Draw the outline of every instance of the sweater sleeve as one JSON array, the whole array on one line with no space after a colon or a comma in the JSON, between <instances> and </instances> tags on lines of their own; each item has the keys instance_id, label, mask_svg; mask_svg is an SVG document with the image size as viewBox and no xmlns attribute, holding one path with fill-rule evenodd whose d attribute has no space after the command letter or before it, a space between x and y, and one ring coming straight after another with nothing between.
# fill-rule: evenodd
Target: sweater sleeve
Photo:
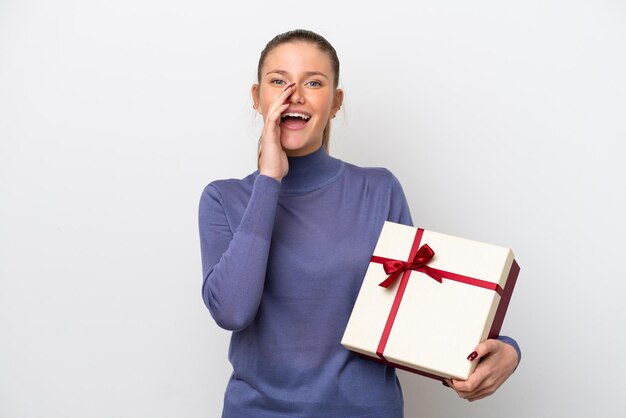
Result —
<instances>
[{"instance_id":1,"label":"sweater sleeve","mask_svg":"<svg viewBox=\"0 0 626 418\"><path fill-rule=\"evenodd\" d=\"M405 196L402 186L396 177L390 173L392 181L391 188L390 206L388 218L388 221L394 222L410 226L413 226L413 223L408 203Z\"/></svg>"},{"instance_id":2,"label":"sweater sleeve","mask_svg":"<svg viewBox=\"0 0 626 418\"><path fill-rule=\"evenodd\" d=\"M202 295L204 302L215 321L222 328L235 331L245 328L255 318L262 296L271 238L281 182L269 176L259 174L254 182L251 196L238 227L234 233L228 221L220 192L212 183L205 187L201 196L199 206L199 227L203 276Z\"/></svg>"}]
</instances>

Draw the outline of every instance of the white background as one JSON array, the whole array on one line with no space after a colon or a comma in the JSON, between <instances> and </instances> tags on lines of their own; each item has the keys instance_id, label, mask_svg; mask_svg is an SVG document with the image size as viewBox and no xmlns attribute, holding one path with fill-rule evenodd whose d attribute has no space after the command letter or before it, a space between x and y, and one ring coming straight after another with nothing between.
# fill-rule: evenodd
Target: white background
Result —
<instances>
[{"instance_id":1,"label":"white background","mask_svg":"<svg viewBox=\"0 0 626 418\"><path fill-rule=\"evenodd\" d=\"M197 207L202 188L215 178L242 177L255 170L256 141L263 121L254 113L249 93L261 49L275 34L301 27L322 33L338 50L342 68L340 86L346 90L345 106L334 123L331 154L356 165L388 167L402 182L416 224L430 229L512 247L523 269L502 331L518 339L524 353L519 369L494 397L470 404L436 382L401 372L408 417L615 417L626 410L624 387L626 341L623 329L626 318L624 259L625 220L626 6L623 1L530 0L517 2L487 1L342 2L230 2L141 0L71 1L0 0L0 416L4 418L64 417L219 417L230 366L227 360L229 333L216 326L202 302Z\"/></svg>"}]
</instances>

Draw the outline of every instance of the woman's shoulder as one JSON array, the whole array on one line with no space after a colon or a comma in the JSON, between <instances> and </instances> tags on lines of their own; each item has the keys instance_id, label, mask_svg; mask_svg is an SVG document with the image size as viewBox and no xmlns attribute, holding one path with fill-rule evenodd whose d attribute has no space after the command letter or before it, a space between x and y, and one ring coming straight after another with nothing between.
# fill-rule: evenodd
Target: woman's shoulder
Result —
<instances>
[{"instance_id":1,"label":"woman's shoulder","mask_svg":"<svg viewBox=\"0 0 626 418\"><path fill-rule=\"evenodd\" d=\"M224 196L243 193L248 195L251 191L255 180L258 175L258 170L242 178L230 178L216 179L209 182L203 189L203 194L215 194L220 196L224 195Z\"/></svg>"}]
</instances>

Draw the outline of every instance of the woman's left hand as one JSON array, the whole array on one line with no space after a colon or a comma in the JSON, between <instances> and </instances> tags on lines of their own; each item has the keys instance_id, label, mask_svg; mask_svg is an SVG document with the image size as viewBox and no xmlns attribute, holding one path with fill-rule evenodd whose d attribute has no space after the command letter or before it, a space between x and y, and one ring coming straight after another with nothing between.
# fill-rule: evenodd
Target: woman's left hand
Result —
<instances>
[{"instance_id":1,"label":"woman's left hand","mask_svg":"<svg viewBox=\"0 0 626 418\"><path fill-rule=\"evenodd\" d=\"M453 379L447 379L447 383L455 390L460 397L466 399L471 402L488 396L492 394L505 382L515 369L518 363L518 355L516 350L511 345L496 339L488 339L476 347L477 357L472 361L480 361L473 372L466 381Z\"/></svg>"}]
</instances>

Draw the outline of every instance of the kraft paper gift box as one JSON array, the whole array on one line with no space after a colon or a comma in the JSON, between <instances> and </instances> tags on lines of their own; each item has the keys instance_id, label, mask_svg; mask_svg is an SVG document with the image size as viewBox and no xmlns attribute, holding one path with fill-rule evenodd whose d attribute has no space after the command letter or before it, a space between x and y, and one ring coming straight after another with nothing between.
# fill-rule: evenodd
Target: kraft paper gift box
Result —
<instances>
[{"instance_id":1,"label":"kraft paper gift box","mask_svg":"<svg viewBox=\"0 0 626 418\"><path fill-rule=\"evenodd\" d=\"M364 356L399 368L441 380L445 378L467 379L478 362L466 359L481 341L498 336L519 271L511 249L386 221L383 227L341 342L343 346Z\"/></svg>"}]
</instances>

